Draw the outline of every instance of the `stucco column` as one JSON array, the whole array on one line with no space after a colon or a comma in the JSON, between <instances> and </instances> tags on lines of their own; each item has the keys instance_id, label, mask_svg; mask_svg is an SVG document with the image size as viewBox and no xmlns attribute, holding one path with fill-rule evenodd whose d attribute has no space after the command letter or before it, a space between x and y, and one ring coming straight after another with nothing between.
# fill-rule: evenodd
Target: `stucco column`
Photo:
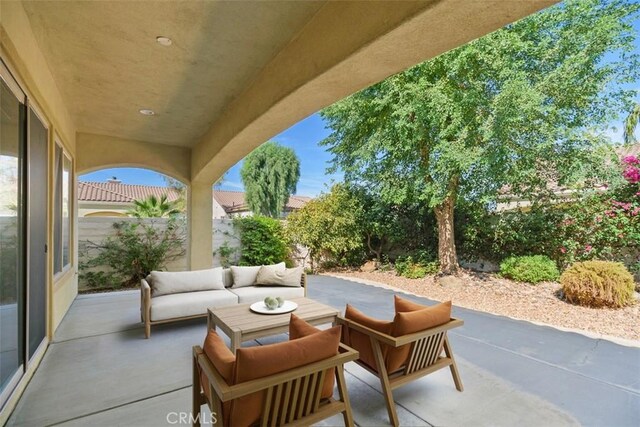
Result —
<instances>
[{"instance_id":1,"label":"stucco column","mask_svg":"<svg viewBox=\"0 0 640 427\"><path fill-rule=\"evenodd\" d=\"M211 268L213 263L212 231L213 223L213 214L212 210L213 198L212 183L205 183L194 182L189 186L188 207L189 241L188 252L189 266L191 270L207 268Z\"/></svg>"}]
</instances>

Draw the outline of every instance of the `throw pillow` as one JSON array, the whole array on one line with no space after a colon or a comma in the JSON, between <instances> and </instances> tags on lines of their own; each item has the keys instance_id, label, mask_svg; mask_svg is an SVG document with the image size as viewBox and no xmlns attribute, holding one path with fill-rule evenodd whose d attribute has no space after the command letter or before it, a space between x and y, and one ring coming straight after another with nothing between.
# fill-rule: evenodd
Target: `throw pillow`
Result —
<instances>
[{"instance_id":1,"label":"throw pillow","mask_svg":"<svg viewBox=\"0 0 640 427\"><path fill-rule=\"evenodd\" d=\"M303 272L303 267L299 267L287 269L280 271L264 266L258 272L256 280L256 285L271 286L280 286L301 287L301 279Z\"/></svg>"},{"instance_id":2,"label":"throw pillow","mask_svg":"<svg viewBox=\"0 0 640 427\"><path fill-rule=\"evenodd\" d=\"M286 267L284 262L272 265L262 266L230 266L233 279L233 284L232 288L237 288L255 285L257 276L261 268L266 268L269 270L284 271Z\"/></svg>"}]
</instances>

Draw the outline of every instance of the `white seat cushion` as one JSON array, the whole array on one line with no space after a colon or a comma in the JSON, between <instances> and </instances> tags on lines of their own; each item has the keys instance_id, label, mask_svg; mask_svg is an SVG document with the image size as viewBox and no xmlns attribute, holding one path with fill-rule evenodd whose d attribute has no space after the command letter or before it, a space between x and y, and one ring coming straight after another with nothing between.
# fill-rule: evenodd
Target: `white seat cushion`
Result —
<instances>
[{"instance_id":1,"label":"white seat cushion","mask_svg":"<svg viewBox=\"0 0 640 427\"><path fill-rule=\"evenodd\" d=\"M252 286L250 287L246 287L235 289L231 287L230 291L237 295L240 304L248 304L264 300L268 296L281 297L287 299L304 297L304 287L290 287L284 286L280 287L270 286Z\"/></svg>"},{"instance_id":2,"label":"white seat cushion","mask_svg":"<svg viewBox=\"0 0 640 427\"><path fill-rule=\"evenodd\" d=\"M151 321L155 321L190 316L207 314L207 308L212 308L233 305L238 303L238 297L234 294L227 290L215 290L211 291L205 291L182 293L160 296L151 298Z\"/></svg>"}]
</instances>

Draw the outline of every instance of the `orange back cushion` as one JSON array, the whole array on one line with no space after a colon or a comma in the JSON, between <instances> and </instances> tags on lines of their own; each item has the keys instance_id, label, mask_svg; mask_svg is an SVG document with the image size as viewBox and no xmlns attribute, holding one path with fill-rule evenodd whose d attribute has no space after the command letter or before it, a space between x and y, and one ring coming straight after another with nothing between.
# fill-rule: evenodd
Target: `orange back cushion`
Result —
<instances>
[{"instance_id":1,"label":"orange back cushion","mask_svg":"<svg viewBox=\"0 0 640 427\"><path fill-rule=\"evenodd\" d=\"M408 308L413 306L414 310L396 313L393 324L394 324L392 335L396 337L418 332L431 328L439 326L448 322L451 316L451 301L449 301L431 306L422 306L406 300L400 301L401 308ZM406 364L411 348L411 343L400 347L390 349L386 358L386 365L388 372L393 372L399 369ZM398 298L396 298L396 308L398 308Z\"/></svg>"},{"instance_id":2,"label":"orange back cushion","mask_svg":"<svg viewBox=\"0 0 640 427\"><path fill-rule=\"evenodd\" d=\"M341 332L341 327L334 327L327 330L318 332L308 336L281 343L256 347L243 348L237 349L234 379L234 384L240 383L282 372L322 360L337 355ZM260 420L265 391L238 398L232 401L229 421L228 425L237 426L248 426Z\"/></svg>"},{"instance_id":3,"label":"orange back cushion","mask_svg":"<svg viewBox=\"0 0 640 427\"><path fill-rule=\"evenodd\" d=\"M419 310L430 307L428 306L419 304L407 299L401 297L397 295L394 295L394 305L396 313L403 312L407 312Z\"/></svg>"},{"instance_id":4,"label":"orange back cushion","mask_svg":"<svg viewBox=\"0 0 640 427\"><path fill-rule=\"evenodd\" d=\"M359 359L373 369L377 371L375 359L369 336L349 328L345 341L347 345L357 350L360 354ZM391 335L393 328L393 322L376 319L368 316L358 310L347 304L345 312L345 318L351 320L376 331ZM383 357L385 357L388 350L388 345L381 345L382 349Z\"/></svg>"},{"instance_id":5,"label":"orange back cushion","mask_svg":"<svg viewBox=\"0 0 640 427\"><path fill-rule=\"evenodd\" d=\"M289 326L289 336L290 340L293 340L311 335L322 331L321 330L308 323L304 320L292 313ZM335 383L335 368L330 368L325 374L324 385L321 394L321 398L329 398L333 396L334 385Z\"/></svg>"},{"instance_id":6,"label":"orange back cushion","mask_svg":"<svg viewBox=\"0 0 640 427\"><path fill-rule=\"evenodd\" d=\"M230 386L233 380L233 376L236 358L219 335L212 330L208 332L203 345L203 351L216 369ZM203 391L209 400L211 400L209 382L205 374L201 371L200 376ZM230 408L230 402L223 402L224 421L228 419Z\"/></svg>"}]
</instances>

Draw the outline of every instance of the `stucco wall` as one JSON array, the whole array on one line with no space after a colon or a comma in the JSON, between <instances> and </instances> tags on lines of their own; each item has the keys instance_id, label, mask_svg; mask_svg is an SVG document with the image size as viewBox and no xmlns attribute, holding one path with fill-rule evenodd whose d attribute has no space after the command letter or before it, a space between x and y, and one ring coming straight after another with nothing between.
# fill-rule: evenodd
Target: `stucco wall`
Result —
<instances>
[{"instance_id":1,"label":"stucco wall","mask_svg":"<svg viewBox=\"0 0 640 427\"><path fill-rule=\"evenodd\" d=\"M19 85L26 93L30 103L37 109L48 128L49 144L48 198L47 241L48 247L53 248L53 183L55 142L60 143L71 157L73 164L72 206L71 218L76 218L75 212L77 208L75 189L76 126L59 91L50 69L31 29L30 23L21 3L2 1L0 5L0 56ZM46 278L48 306L47 313L47 337L51 339L55 331L77 294L77 276L76 271L77 249L75 241L77 222L72 219L72 260L71 267L63 273L53 276L53 250L48 253ZM0 425L4 424L31 376L35 371L42 356L41 353L29 366L20 382L0 412Z\"/></svg>"}]
</instances>

